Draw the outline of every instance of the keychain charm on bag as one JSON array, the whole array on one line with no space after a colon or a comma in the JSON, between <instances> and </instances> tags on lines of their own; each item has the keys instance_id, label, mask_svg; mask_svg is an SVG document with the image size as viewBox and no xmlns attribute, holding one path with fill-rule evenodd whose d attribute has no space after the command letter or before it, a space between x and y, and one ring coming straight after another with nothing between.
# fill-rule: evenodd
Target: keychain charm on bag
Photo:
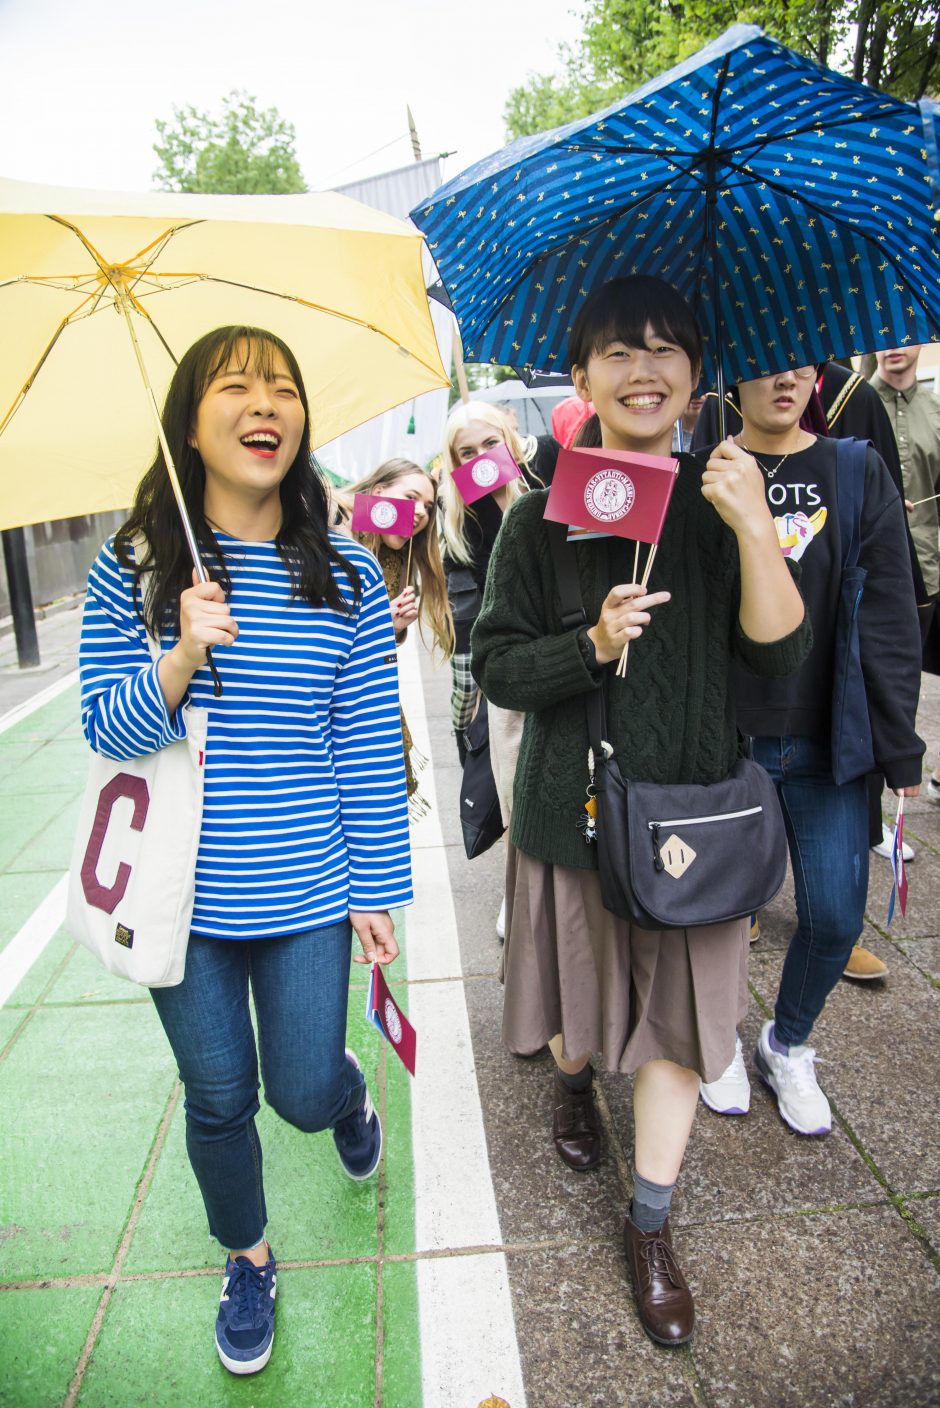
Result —
<instances>
[{"instance_id":1,"label":"keychain charm on bag","mask_svg":"<svg viewBox=\"0 0 940 1408\"><path fill-rule=\"evenodd\" d=\"M576 824L578 830L581 834L585 842L589 844L595 842L597 838L596 822L598 809L595 782L594 755L593 748L588 749L588 764L589 780L586 790L586 799L583 811ZM606 755L610 756L612 752L610 745L605 743L603 747Z\"/></svg>"}]
</instances>

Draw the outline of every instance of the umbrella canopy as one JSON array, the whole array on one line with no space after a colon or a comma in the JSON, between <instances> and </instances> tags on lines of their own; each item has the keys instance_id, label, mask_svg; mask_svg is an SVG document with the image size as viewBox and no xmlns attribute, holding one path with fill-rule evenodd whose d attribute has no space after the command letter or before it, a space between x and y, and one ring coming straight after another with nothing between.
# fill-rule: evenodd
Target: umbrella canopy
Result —
<instances>
[{"instance_id":1,"label":"umbrella canopy","mask_svg":"<svg viewBox=\"0 0 940 1408\"><path fill-rule=\"evenodd\" d=\"M298 358L310 399L313 443L322 444L397 404L449 383L439 355L422 274L421 237L404 223L336 194L285 196L216 196L110 193L51 188L0 179L0 306L4 335L0 342L0 528L126 507L156 448L155 427L130 334L134 332L156 399L160 402L176 361L200 335L223 324L262 326L282 337Z\"/></svg>"},{"instance_id":2,"label":"umbrella canopy","mask_svg":"<svg viewBox=\"0 0 940 1408\"><path fill-rule=\"evenodd\" d=\"M940 237L934 216L940 201L937 105L903 103L814 64L748 26L735 26L690 59L598 114L548 133L521 139L454 178L411 214L426 237L458 321L466 360L564 370L569 329L586 294L608 278L633 274L658 275L675 286L692 305L707 340L704 380L715 381L718 342L725 374L736 381L876 348L940 338Z\"/></svg>"}]
</instances>

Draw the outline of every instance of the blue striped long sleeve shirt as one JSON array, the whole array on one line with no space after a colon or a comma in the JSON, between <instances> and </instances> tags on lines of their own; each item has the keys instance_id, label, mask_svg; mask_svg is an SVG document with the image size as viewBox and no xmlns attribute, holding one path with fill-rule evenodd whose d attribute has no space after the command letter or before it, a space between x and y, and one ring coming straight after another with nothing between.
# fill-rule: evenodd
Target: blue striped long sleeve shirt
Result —
<instances>
[{"instance_id":1,"label":"blue striped long sleeve shirt","mask_svg":"<svg viewBox=\"0 0 940 1408\"><path fill-rule=\"evenodd\" d=\"M197 864L193 932L231 940L279 935L329 925L345 918L349 910L383 910L409 903L412 895L406 788L399 709L396 650L387 595L380 567L368 550L341 534L330 534L336 548L360 571L363 597L349 615L290 597L290 579L273 542L247 543L217 534L231 575L230 608L240 630L235 644L212 652L225 686L221 698L214 698L208 668L199 668L192 678L186 703L209 710L203 818ZM93 750L118 761L158 750L186 736L183 709L168 712L133 595L133 573L118 563L110 540L102 549L89 574L80 651L83 730ZM352 591L344 572L333 570L345 600L352 602ZM160 644L168 650L176 638L167 635Z\"/></svg>"}]
</instances>

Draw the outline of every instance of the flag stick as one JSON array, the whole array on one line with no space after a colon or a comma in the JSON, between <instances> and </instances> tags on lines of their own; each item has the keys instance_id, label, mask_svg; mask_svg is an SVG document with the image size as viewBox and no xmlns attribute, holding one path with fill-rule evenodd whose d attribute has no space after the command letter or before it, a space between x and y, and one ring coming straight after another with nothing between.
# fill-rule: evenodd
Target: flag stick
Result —
<instances>
[{"instance_id":1,"label":"flag stick","mask_svg":"<svg viewBox=\"0 0 940 1408\"><path fill-rule=\"evenodd\" d=\"M410 577L412 553L413 541L413 535L409 540L405 579L405 586L410 585Z\"/></svg>"},{"instance_id":2,"label":"flag stick","mask_svg":"<svg viewBox=\"0 0 940 1408\"><path fill-rule=\"evenodd\" d=\"M911 507L915 507L927 502L940 498L940 494L935 494L922 499L911 502Z\"/></svg>"},{"instance_id":3,"label":"flag stick","mask_svg":"<svg viewBox=\"0 0 940 1408\"><path fill-rule=\"evenodd\" d=\"M658 545L652 544L640 584L646 589ZM627 639L615 673L617 677L621 678L625 677L626 667L630 643ZM636 566L639 549L639 541L636 545L634 572L634 580L636 577Z\"/></svg>"},{"instance_id":4,"label":"flag stick","mask_svg":"<svg viewBox=\"0 0 940 1408\"><path fill-rule=\"evenodd\" d=\"M658 544L654 544L651 549L644 572L642 580L642 584L645 589L647 586L653 563L657 552Z\"/></svg>"}]
</instances>

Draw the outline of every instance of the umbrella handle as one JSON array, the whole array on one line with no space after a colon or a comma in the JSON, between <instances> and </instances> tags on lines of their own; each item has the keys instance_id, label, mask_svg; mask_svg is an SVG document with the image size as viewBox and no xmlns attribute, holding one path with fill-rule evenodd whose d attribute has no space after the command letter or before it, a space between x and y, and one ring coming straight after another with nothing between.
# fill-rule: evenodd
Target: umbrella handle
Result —
<instances>
[{"instance_id":1,"label":"umbrella handle","mask_svg":"<svg viewBox=\"0 0 940 1408\"><path fill-rule=\"evenodd\" d=\"M181 519L184 533L198 579L202 583L208 582L210 578L201 558L198 545L188 512L172 454L166 438L161 418L131 317L128 294L122 281L111 279L118 304L123 312L146 392L149 400L173 493ZM206 649L206 660L213 682L213 693L216 698L221 697L223 690L222 682L212 656L211 649Z\"/></svg>"}]
</instances>

